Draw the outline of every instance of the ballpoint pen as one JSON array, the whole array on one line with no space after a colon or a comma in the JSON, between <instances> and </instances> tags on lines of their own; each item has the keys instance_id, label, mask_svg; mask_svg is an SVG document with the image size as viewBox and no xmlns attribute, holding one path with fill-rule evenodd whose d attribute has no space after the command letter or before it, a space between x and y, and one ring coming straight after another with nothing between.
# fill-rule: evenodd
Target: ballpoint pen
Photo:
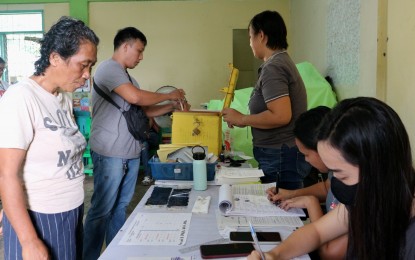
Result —
<instances>
[{"instance_id":1,"label":"ballpoint pen","mask_svg":"<svg viewBox=\"0 0 415 260\"><path fill-rule=\"evenodd\" d=\"M249 224L251 232L252 237L256 246L257 251L259 251L262 260L265 260L265 256L260 247L255 230L251 222L249 220Z\"/></svg>"},{"instance_id":2,"label":"ballpoint pen","mask_svg":"<svg viewBox=\"0 0 415 260\"><path fill-rule=\"evenodd\" d=\"M279 184L280 178L279 173L278 171L276 178L276 194L280 193L279 192Z\"/></svg>"},{"instance_id":3,"label":"ballpoint pen","mask_svg":"<svg viewBox=\"0 0 415 260\"><path fill-rule=\"evenodd\" d=\"M281 173L277 172L276 179L276 193L274 194L278 194L279 192L279 186L280 178L280 174ZM281 202L281 200L278 200L274 202L275 205L279 205Z\"/></svg>"},{"instance_id":4,"label":"ballpoint pen","mask_svg":"<svg viewBox=\"0 0 415 260\"><path fill-rule=\"evenodd\" d=\"M178 193L170 195L170 197L182 197L189 196L189 195L188 191L187 193Z\"/></svg>"}]
</instances>

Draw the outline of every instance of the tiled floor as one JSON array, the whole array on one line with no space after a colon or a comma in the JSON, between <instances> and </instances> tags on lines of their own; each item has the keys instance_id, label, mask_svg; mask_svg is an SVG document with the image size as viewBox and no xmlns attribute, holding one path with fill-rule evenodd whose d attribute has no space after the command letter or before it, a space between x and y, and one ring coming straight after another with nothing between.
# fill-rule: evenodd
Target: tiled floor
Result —
<instances>
[{"instance_id":1,"label":"tiled floor","mask_svg":"<svg viewBox=\"0 0 415 260\"><path fill-rule=\"evenodd\" d=\"M139 202L147 190L148 190L149 186L143 186L141 183L143 176L141 173L137 182L135 193L131 202L127 210L128 215L129 214L133 211L135 207ZM87 174L84 182L85 198L85 214L86 214L90 206L90 202L93 191L93 177L87 176ZM1 235L0 240L0 259L4 259L4 247L3 238ZM1 201L0 203L0 209L1 207Z\"/></svg>"}]
</instances>

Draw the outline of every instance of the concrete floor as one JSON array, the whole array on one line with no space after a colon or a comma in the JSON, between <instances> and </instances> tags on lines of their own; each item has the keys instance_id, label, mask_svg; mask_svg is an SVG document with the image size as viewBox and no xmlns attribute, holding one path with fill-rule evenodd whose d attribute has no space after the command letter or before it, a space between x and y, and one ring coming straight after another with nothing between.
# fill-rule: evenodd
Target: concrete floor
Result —
<instances>
[{"instance_id":1,"label":"concrete floor","mask_svg":"<svg viewBox=\"0 0 415 260\"><path fill-rule=\"evenodd\" d=\"M137 183L135 193L129 206L127 209L127 213L128 215L133 211L135 207L139 202L147 190L148 190L149 186L145 186L141 184L141 182L143 178L143 174L140 173ZM85 207L85 214L87 213L90 207L90 201L92 196L93 190L93 177L86 175L84 183L85 197L84 205ZM4 259L4 247L3 238L4 237L0 236L0 259ZM2 208L1 201L0 202L0 208Z\"/></svg>"}]
</instances>

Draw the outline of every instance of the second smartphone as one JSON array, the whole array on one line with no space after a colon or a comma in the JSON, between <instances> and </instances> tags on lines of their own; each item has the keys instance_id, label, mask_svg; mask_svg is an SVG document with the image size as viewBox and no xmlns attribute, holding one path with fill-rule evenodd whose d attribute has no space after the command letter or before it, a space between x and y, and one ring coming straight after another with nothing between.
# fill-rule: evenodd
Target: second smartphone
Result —
<instances>
[{"instance_id":1,"label":"second smartphone","mask_svg":"<svg viewBox=\"0 0 415 260\"><path fill-rule=\"evenodd\" d=\"M231 258L247 256L255 249L252 243L230 243L226 244L212 244L200 245L200 252L203 259L226 258Z\"/></svg>"},{"instance_id":2,"label":"second smartphone","mask_svg":"<svg viewBox=\"0 0 415 260\"><path fill-rule=\"evenodd\" d=\"M261 243L277 243L281 242L281 237L279 233L280 232L256 232L258 240ZM230 241L247 242L253 242L253 240L252 236L250 232L243 232L234 231L230 232Z\"/></svg>"}]
</instances>

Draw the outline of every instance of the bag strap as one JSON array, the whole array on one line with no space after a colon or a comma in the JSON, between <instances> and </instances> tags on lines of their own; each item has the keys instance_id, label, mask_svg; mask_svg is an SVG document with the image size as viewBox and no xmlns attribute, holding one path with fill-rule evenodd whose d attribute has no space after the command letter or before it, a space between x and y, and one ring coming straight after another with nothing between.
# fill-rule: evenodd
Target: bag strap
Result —
<instances>
[{"instance_id":1,"label":"bag strap","mask_svg":"<svg viewBox=\"0 0 415 260\"><path fill-rule=\"evenodd\" d=\"M93 80L93 86L96 92L107 101L113 105L119 110L123 113L124 111L121 107L112 100L105 92L101 90L95 82L95 80Z\"/></svg>"},{"instance_id":2,"label":"bag strap","mask_svg":"<svg viewBox=\"0 0 415 260\"><path fill-rule=\"evenodd\" d=\"M134 85L134 84L127 70L125 70L126 73L128 77L130 82L131 82L132 85Z\"/></svg>"},{"instance_id":3,"label":"bag strap","mask_svg":"<svg viewBox=\"0 0 415 260\"><path fill-rule=\"evenodd\" d=\"M97 93L107 101L116 107L122 113L126 111L121 108L121 107L112 100L110 96L106 94L103 90L101 90L95 82L94 78L93 80L93 87ZM133 84L132 80L127 70L124 71L126 72L130 82ZM140 110L141 108L141 106L137 105L136 105Z\"/></svg>"}]
</instances>

